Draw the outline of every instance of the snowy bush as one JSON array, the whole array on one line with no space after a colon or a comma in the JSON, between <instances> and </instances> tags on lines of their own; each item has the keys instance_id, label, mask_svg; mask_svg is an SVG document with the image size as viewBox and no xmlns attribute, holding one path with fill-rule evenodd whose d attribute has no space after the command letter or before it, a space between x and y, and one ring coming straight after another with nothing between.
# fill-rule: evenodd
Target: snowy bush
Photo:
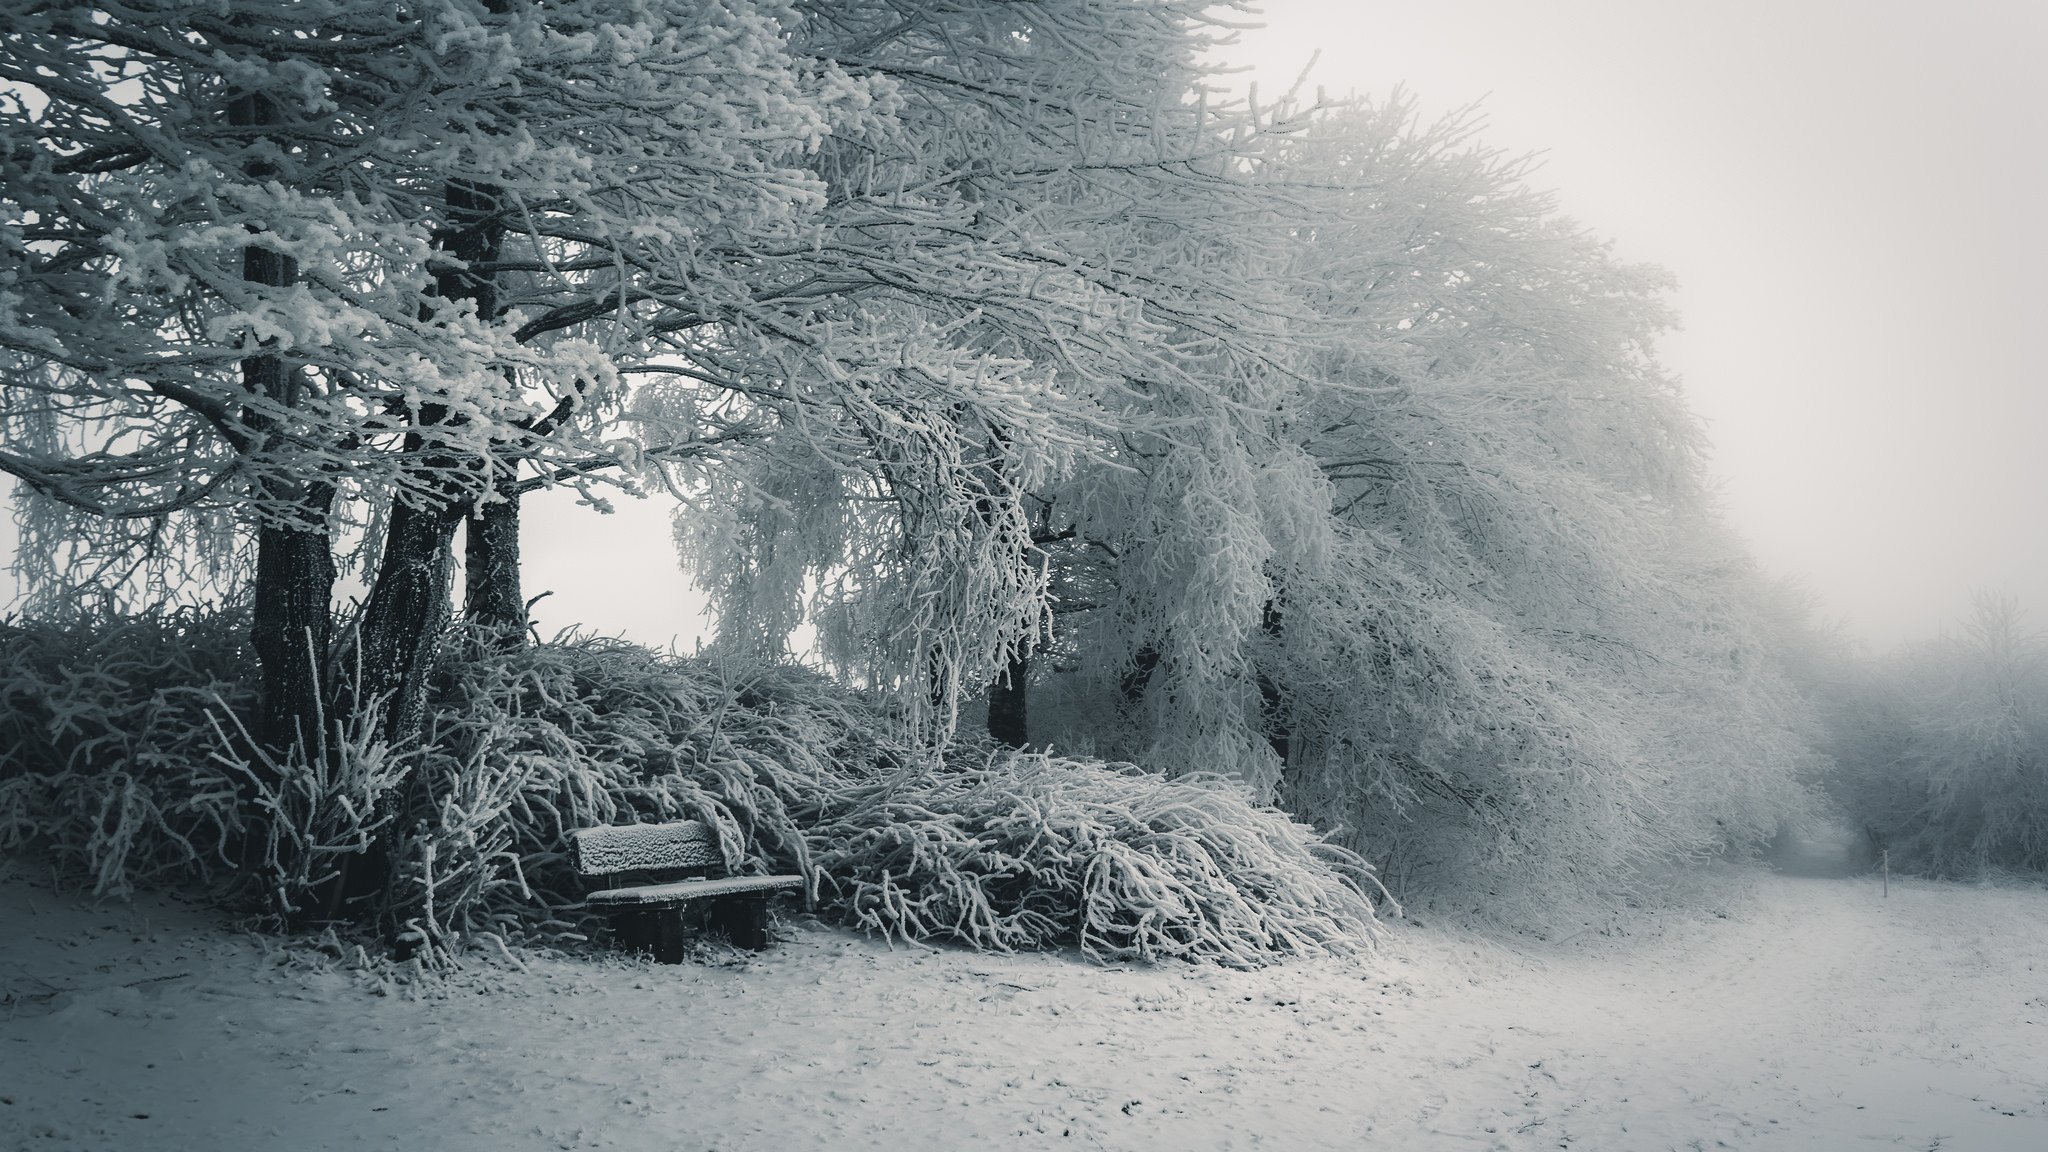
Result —
<instances>
[{"instance_id":1,"label":"snowy bush","mask_svg":"<svg viewBox=\"0 0 2048 1152\"><path fill-rule=\"evenodd\" d=\"M33 846L62 871L89 878L96 893L123 895L140 883L173 877L218 875L237 864L231 853L242 829L235 774L214 755L220 747L210 713L253 707L253 689L242 676L245 618L180 611L117 617L85 617L64 624L0 620L0 853Z\"/></svg>"},{"instance_id":2,"label":"snowy bush","mask_svg":"<svg viewBox=\"0 0 2048 1152\"><path fill-rule=\"evenodd\" d=\"M405 758L397 755L378 736L375 710L358 711L332 719L309 746L299 742L281 757L271 755L252 740L240 717L221 706L207 714L218 740L212 758L231 772L241 788L242 860L247 876L259 886L266 907L293 925L339 919L347 913L343 902L352 889L348 876L351 864L379 848L379 836L393 820L390 799L405 781Z\"/></svg>"},{"instance_id":3,"label":"snowy bush","mask_svg":"<svg viewBox=\"0 0 2048 1152\"><path fill-rule=\"evenodd\" d=\"M243 724L256 703L247 675L246 616L181 609L129 615L85 614L62 622L0 622L0 852L31 848L46 854L60 872L86 877L97 895L124 895L151 881L231 882L235 891L259 893L265 909L295 921L339 914L336 884L345 860L368 849L385 822L383 798L398 782L398 761L352 716L315 743L276 758L254 747Z\"/></svg>"},{"instance_id":4,"label":"snowy bush","mask_svg":"<svg viewBox=\"0 0 2048 1152\"><path fill-rule=\"evenodd\" d=\"M674 659L616 640L576 639L503 654L463 658L445 666L421 764L396 825L397 875L384 914L416 941L442 946L481 932L573 933L583 926L565 909L581 898L568 855L568 832L592 825L695 819L714 827L729 868L742 873L781 870L811 873L809 848L797 818L810 782L826 778L836 761L874 763L883 748L871 736L881 719L815 676L786 668L733 679L712 663Z\"/></svg>"},{"instance_id":5,"label":"snowy bush","mask_svg":"<svg viewBox=\"0 0 2048 1152\"><path fill-rule=\"evenodd\" d=\"M808 671L783 665L724 668L715 661L673 659L614 640L574 640L452 665L430 732L423 792L401 818L399 879L389 915L417 938L443 946L473 933L563 929L577 890L565 851L568 830L595 824L694 818L712 824L735 872L800 871L822 913L900 940L946 939L997 950L1075 945L1096 960L1183 958L1241 965L1366 946L1375 925L1370 867L1225 781L1168 781L1121 765L969 750L942 762L893 737L902 725L877 705Z\"/></svg>"},{"instance_id":6,"label":"snowy bush","mask_svg":"<svg viewBox=\"0 0 2048 1152\"><path fill-rule=\"evenodd\" d=\"M1096 961L1178 958L1253 967L1280 955L1352 951L1367 942L1376 921L1362 887L1379 890L1369 866L1283 814L1254 804L1241 786L1222 779L1166 779L1130 766L1003 751L975 769L932 768L902 781L883 781L812 830L831 906L855 924L906 939L947 938L1002 951L1074 943Z\"/></svg>"},{"instance_id":7,"label":"snowy bush","mask_svg":"<svg viewBox=\"0 0 2048 1152\"><path fill-rule=\"evenodd\" d=\"M1178 958L1250 966L1287 956L1362 949L1375 930L1372 869L1226 781L1166 780L1128 766L963 748L949 761L917 749L885 707L799 667L677 659L614 640L574 639L506 654L451 642L422 748L393 751L361 715L332 717L325 741L279 760L255 749L242 727L252 706L237 617L176 613L58 625L0 624L0 851L33 847L108 894L154 880L211 879L298 924L354 913L436 959L481 938L576 939L590 928L566 846L573 828L694 818L711 825L734 872L798 871L821 913L900 940L951 940L993 950L1076 946L1096 961ZM354 862L388 853L393 879L384 891L352 891L345 874Z\"/></svg>"}]
</instances>

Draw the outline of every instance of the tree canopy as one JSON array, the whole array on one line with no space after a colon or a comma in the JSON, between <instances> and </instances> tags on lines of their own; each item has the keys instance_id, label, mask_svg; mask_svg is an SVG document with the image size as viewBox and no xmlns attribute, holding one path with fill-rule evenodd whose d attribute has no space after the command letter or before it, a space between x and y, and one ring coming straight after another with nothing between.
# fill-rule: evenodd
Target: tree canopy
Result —
<instances>
[{"instance_id":1,"label":"tree canopy","mask_svg":"<svg viewBox=\"0 0 2048 1152\"><path fill-rule=\"evenodd\" d=\"M1622 874L1648 861L1755 840L1801 795L1803 717L1754 631L1747 563L1719 529L1699 475L1699 435L1653 349L1667 316L1661 272L1624 265L1528 187L1527 164L1480 146L1470 117L1420 125L1407 102L1258 107L1219 94L1204 53L1226 29L1199 0L317 0L140 0L73 7L0 0L0 468L23 485L28 570L48 602L134 576L147 597L203 571L253 603L263 745L311 754L352 713L401 753L418 741L452 608L453 536L467 522L468 614L514 646L526 630L518 580L518 498L539 486L664 488L684 502L677 533L717 605L722 651L777 656L795 625L816 621L832 668L880 692L927 748L952 739L961 704L985 699L1001 739L1229 775L1412 871L1498 892ZM353 564L371 578L368 602L336 626L335 574Z\"/></svg>"}]
</instances>

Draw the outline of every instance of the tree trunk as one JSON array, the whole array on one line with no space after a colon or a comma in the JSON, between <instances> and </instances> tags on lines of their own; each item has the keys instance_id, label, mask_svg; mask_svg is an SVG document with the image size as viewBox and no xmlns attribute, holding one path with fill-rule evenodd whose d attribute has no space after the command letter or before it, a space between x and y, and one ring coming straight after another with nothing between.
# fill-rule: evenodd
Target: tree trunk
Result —
<instances>
[{"instance_id":1,"label":"tree trunk","mask_svg":"<svg viewBox=\"0 0 2048 1152\"><path fill-rule=\"evenodd\" d=\"M465 618L488 636L499 651L511 651L523 646L528 628L520 565L520 494L500 489L501 501L474 508L466 522Z\"/></svg>"},{"instance_id":2,"label":"tree trunk","mask_svg":"<svg viewBox=\"0 0 2048 1152\"><path fill-rule=\"evenodd\" d=\"M251 642L258 661L262 688L255 738L275 756L282 757L296 744L302 744L309 759L322 745L327 692L322 671L331 640L331 602L336 573L327 531L293 526L268 525L259 529ZM308 512L318 512L323 520L333 489L323 484L308 499Z\"/></svg>"},{"instance_id":3,"label":"tree trunk","mask_svg":"<svg viewBox=\"0 0 2048 1152\"><path fill-rule=\"evenodd\" d=\"M391 511L382 559L361 622L356 651L358 664L346 671L360 677L354 693L358 708L382 698L380 729L384 741L395 750L411 747L421 734L434 665L451 616L453 568L452 537L462 515L447 504L427 507L399 502Z\"/></svg>"},{"instance_id":4,"label":"tree trunk","mask_svg":"<svg viewBox=\"0 0 2048 1152\"><path fill-rule=\"evenodd\" d=\"M418 462L412 466L413 500L395 500L374 582L363 612L346 672L355 677L350 704L358 710L377 704L379 735L389 748L403 752L415 748L422 738L435 669L452 614L453 536L470 501L437 478L466 471L447 449L430 446L427 435L417 430L406 438L405 451ZM436 238L441 249L466 265L497 260L504 228L497 215L500 190L490 185L451 180L444 188L449 224ZM509 568L511 595L517 603L517 506L508 502L509 518L500 513L497 531L472 532L466 543L469 560L483 574L470 576L466 599L481 579L502 589ZM341 860L335 905L372 896L390 883L394 853L389 827L360 858ZM498 310L495 274L463 268L436 273L435 295L442 300L473 300L479 318L492 319ZM425 404L412 414L416 429L429 429L460 419L441 404ZM415 813L436 800L415 775L403 792L405 809ZM421 312L430 319L434 308L427 302Z\"/></svg>"},{"instance_id":5,"label":"tree trunk","mask_svg":"<svg viewBox=\"0 0 2048 1152\"><path fill-rule=\"evenodd\" d=\"M1261 696L1261 714L1264 731L1268 742L1284 769L1291 753L1291 725L1286 700L1278 684L1263 671L1257 674L1257 686ZM1261 627L1266 636L1277 643L1282 638L1283 622L1280 600L1276 599L1267 602L1263 609Z\"/></svg>"},{"instance_id":6,"label":"tree trunk","mask_svg":"<svg viewBox=\"0 0 2048 1152\"><path fill-rule=\"evenodd\" d=\"M430 478L465 470L442 449L428 450L425 435L413 434L406 443L408 455L429 451L414 473L428 497L413 504L402 500L393 507L382 560L360 628L361 700L383 697L382 731L391 748L408 748L421 734L435 659L452 613L452 535L464 519L465 498ZM504 228L498 214L501 188L453 179L444 186L448 225L435 236L440 249L464 265L437 273L434 294L439 300L471 300L480 319L495 318L499 306L494 271L472 271L472 265L494 261L500 256ZM512 598L517 601L517 506L508 502L510 518L499 512L495 531L472 532L465 545L472 572L465 590L467 599L483 582L503 588L508 570ZM413 415L418 428L432 428L461 418L439 404L425 404ZM492 612L508 621L516 617L494 602ZM486 505L482 514L488 522L496 505ZM423 305L423 315L432 318L432 303Z\"/></svg>"},{"instance_id":7,"label":"tree trunk","mask_svg":"<svg viewBox=\"0 0 2048 1152\"><path fill-rule=\"evenodd\" d=\"M987 730L991 738L999 744L1014 748L1024 748L1028 742L1028 687L1029 655L1020 652L1009 660L1005 672L991 683L988 692Z\"/></svg>"},{"instance_id":8,"label":"tree trunk","mask_svg":"<svg viewBox=\"0 0 2048 1152\"><path fill-rule=\"evenodd\" d=\"M515 650L523 645L528 627L520 576L520 495L509 470L496 483L496 502L470 508L465 535L465 617L491 637L494 649ZM440 240L445 250L470 266L497 261L501 255L504 226L500 214L502 189L494 185L451 180L444 190L451 224ZM439 275L436 290L442 298L473 300L479 319L490 320L499 314L496 272L466 269ZM503 11L502 3L490 5L493 12Z\"/></svg>"},{"instance_id":9,"label":"tree trunk","mask_svg":"<svg viewBox=\"0 0 2048 1152\"><path fill-rule=\"evenodd\" d=\"M1288 760L1291 748L1291 729L1286 715L1284 698L1276 683L1262 672L1257 675L1257 684L1262 703L1261 713L1264 735L1284 768Z\"/></svg>"},{"instance_id":10,"label":"tree trunk","mask_svg":"<svg viewBox=\"0 0 2048 1152\"><path fill-rule=\"evenodd\" d=\"M332 484L308 477L295 492L282 478L268 477L261 482L260 496L268 508L257 534L257 558L251 638L259 669L261 692L255 737L275 758L284 759L295 744L302 744L309 756L322 744L325 688L322 672L331 636L331 597L336 575L326 523L334 495ZM296 402L296 374L276 351L262 351L241 361L244 389L286 408ZM242 250L243 280L268 287L287 287L297 280L296 260L253 243ZM258 127L281 122L280 109L266 93L243 91L228 101L229 124L240 127ZM271 430L271 419L258 416L249 421L260 442ZM247 166L251 178L271 176L272 165L257 161Z\"/></svg>"},{"instance_id":11,"label":"tree trunk","mask_svg":"<svg viewBox=\"0 0 2048 1152\"><path fill-rule=\"evenodd\" d=\"M1143 645L1133 654L1131 666L1124 671L1119 681L1119 693L1124 712L1134 715L1142 705L1150 680L1162 658L1160 651L1156 646L1149 643Z\"/></svg>"},{"instance_id":12,"label":"tree trunk","mask_svg":"<svg viewBox=\"0 0 2048 1152\"><path fill-rule=\"evenodd\" d=\"M379 738L391 749L409 750L420 742L440 644L449 624L453 574L452 537L462 515L445 505L428 508L400 503L392 507L380 567L344 664L340 707L359 713L376 705ZM359 855L339 857L335 877L313 901L325 919L335 919L386 889L392 878L395 826L386 826ZM418 813L420 800L416 769L411 783L399 791L401 809Z\"/></svg>"}]
</instances>

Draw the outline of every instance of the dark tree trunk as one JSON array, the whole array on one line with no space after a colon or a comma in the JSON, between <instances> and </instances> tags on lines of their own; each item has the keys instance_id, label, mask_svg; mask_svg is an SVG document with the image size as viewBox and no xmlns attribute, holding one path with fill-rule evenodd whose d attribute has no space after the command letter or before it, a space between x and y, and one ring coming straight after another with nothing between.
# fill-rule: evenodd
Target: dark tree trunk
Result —
<instances>
[{"instance_id":1,"label":"dark tree trunk","mask_svg":"<svg viewBox=\"0 0 2048 1152\"><path fill-rule=\"evenodd\" d=\"M463 520L467 499L433 478L464 470L462 461L428 443L428 434L409 435L405 450L415 458L416 502L399 501L392 510L382 560L362 619L360 641L360 700L383 698L382 733L391 748L410 748L422 731L433 667L452 612L453 534ZM443 188L449 223L436 237L440 249L463 265L436 273L435 296L444 301L472 300L479 318L492 319L499 309L495 273L471 267L499 258L504 228L499 215L500 188L456 179ZM512 596L517 597L516 506L511 518L494 532L471 533L466 557L489 578L512 572ZM425 404L413 415L418 429L432 429L460 419L440 404ZM472 574L465 594L475 590L479 577ZM509 556L499 552L509 535L512 547ZM422 312L431 319L435 307L429 302Z\"/></svg>"},{"instance_id":2,"label":"dark tree trunk","mask_svg":"<svg viewBox=\"0 0 2048 1152\"><path fill-rule=\"evenodd\" d=\"M465 522L465 618L486 633L499 650L518 649L526 639L527 619L520 578L520 495L509 471L496 483L496 501L471 508ZM500 215L502 190L494 185L451 180L445 192L451 226L441 238L444 249L470 267L499 260L505 226ZM467 269L438 276L437 291L442 298L474 300L478 318L489 320L499 315L496 272ZM491 11L503 11L503 4L494 4Z\"/></svg>"},{"instance_id":3,"label":"dark tree trunk","mask_svg":"<svg viewBox=\"0 0 2048 1152\"><path fill-rule=\"evenodd\" d=\"M1261 671L1256 678L1262 704L1261 715L1265 734L1270 746L1278 757L1283 767L1287 764L1291 749L1291 726L1286 700L1278 684L1265 673ZM1282 611L1278 599L1267 603L1263 610L1261 627L1266 636L1277 643L1281 639L1283 628Z\"/></svg>"},{"instance_id":4,"label":"dark tree trunk","mask_svg":"<svg viewBox=\"0 0 2048 1152\"><path fill-rule=\"evenodd\" d=\"M382 698L380 734L392 749L412 747L422 730L434 664L451 616L453 568L452 537L462 515L447 504L429 507L400 503L392 508L381 563L361 620L356 665L345 671L360 678L355 693L359 707Z\"/></svg>"},{"instance_id":5,"label":"dark tree trunk","mask_svg":"<svg viewBox=\"0 0 2048 1152\"><path fill-rule=\"evenodd\" d=\"M1262 702L1262 721L1266 739L1283 766L1287 763L1291 749L1291 728L1287 720L1283 696L1275 682L1261 672L1256 679Z\"/></svg>"},{"instance_id":6,"label":"dark tree trunk","mask_svg":"<svg viewBox=\"0 0 2048 1152\"><path fill-rule=\"evenodd\" d=\"M310 758L322 745L327 688L322 673L331 640L331 601L336 574L328 532L320 529L273 525L259 528L251 642L260 668L262 691L255 738L274 755L285 755L295 743L302 744ZM323 519L333 491L323 484L320 492L308 497L308 512L318 512Z\"/></svg>"},{"instance_id":7,"label":"dark tree trunk","mask_svg":"<svg viewBox=\"0 0 2048 1152\"><path fill-rule=\"evenodd\" d=\"M522 647L529 627L521 580L519 492L500 490L501 500L473 509L465 524L465 618L487 635L498 650L509 651Z\"/></svg>"},{"instance_id":8,"label":"dark tree trunk","mask_svg":"<svg viewBox=\"0 0 2048 1152\"><path fill-rule=\"evenodd\" d=\"M438 238L443 251L469 265L494 262L500 259L504 227L500 213L501 189L494 185L457 180L448 182L444 191L450 225ZM475 302L478 318L489 320L498 315L498 296L495 270L466 268L437 274L436 294L445 299L467 299Z\"/></svg>"},{"instance_id":9,"label":"dark tree trunk","mask_svg":"<svg viewBox=\"0 0 2048 1152\"><path fill-rule=\"evenodd\" d=\"M1020 652L1009 660L1005 672L989 685L987 729L991 738L999 744L1014 748L1024 748L1028 742L1028 688L1029 654Z\"/></svg>"},{"instance_id":10,"label":"dark tree trunk","mask_svg":"<svg viewBox=\"0 0 2048 1152\"><path fill-rule=\"evenodd\" d=\"M423 735L435 669L452 614L453 537L473 497L450 489L440 478L470 470L448 450L431 444L432 430L459 419L440 404L424 404L413 415L416 431L407 437L405 449L412 462L413 499L395 501L387 526L383 552L345 672L354 681L350 704L358 710L378 706L378 734L390 749L404 751L417 747ZM467 266L498 259L504 226L498 216L500 190L489 185L453 180L444 187L449 226L436 237L440 248L466 266L436 273L435 295L442 300L473 300L478 317L490 320L499 310L494 273L473 271ZM517 604L517 505L492 531L474 532L466 542L469 560L502 587L504 571L511 572L511 595ZM376 894L391 880L393 848L388 828L359 859L342 859L334 906ZM409 812L432 804L431 787L414 777L403 791ZM472 594L480 577L472 575L465 593ZM436 310L430 301L421 310L426 319ZM502 551L509 535L511 552Z\"/></svg>"},{"instance_id":11,"label":"dark tree trunk","mask_svg":"<svg viewBox=\"0 0 2048 1152\"><path fill-rule=\"evenodd\" d=\"M294 484L279 476L264 477L259 494L267 508L258 532L251 642L258 664L262 692L254 737L275 757L284 758L295 744L303 744L309 755L322 744L325 689L322 672L331 636L331 595L336 576L326 524L334 494L332 485L311 476ZM297 378L290 366L275 351L261 351L241 361L244 389L278 407L296 404ZM287 287L298 278L296 260L253 243L242 250L243 280L268 287ZM282 122L281 110L268 94L243 91L228 101L229 124L238 127L259 127ZM274 426L270 416L254 415L249 420L259 452ZM246 166L250 177L272 176L273 164L258 160Z\"/></svg>"},{"instance_id":12,"label":"dark tree trunk","mask_svg":"<svg viewBox=\"0 0 2048 1152\"><path fill-rule=\"evenodd\" d=\"M379 569L343 669L343 706L359 713L378 703L378 735L391 749L406 750L416 746L422 734L435 665L450 617L453 573L452 536L462 517L446 505L426 508L401 503L392 508ZM336 877L314 901L325 919L335 919L386 889L392 879L394 826L388 826L358 855L339 858ZM416 771L410 784L400 790L402 808L417 813L422 799Z\"/></svg>"}]
</instances>

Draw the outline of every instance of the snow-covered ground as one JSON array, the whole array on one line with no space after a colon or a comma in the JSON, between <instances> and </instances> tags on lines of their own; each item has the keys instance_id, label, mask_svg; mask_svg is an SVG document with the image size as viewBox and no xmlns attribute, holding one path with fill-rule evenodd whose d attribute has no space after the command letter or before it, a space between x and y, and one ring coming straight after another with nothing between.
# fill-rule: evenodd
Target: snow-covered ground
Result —
<instances>
[{"instance_id":1,"label":"snow-covered ground","mask_svg":"<svg viewBox=\"0 0 2048 1152\"><path fill-rule=\"evenodd\" d=\"M1182 966L1102 970L1068 958L904 949L803 922L760 958L674 968L541 958L460 978L427 998L375 994L359 976L321 970L165 899L95 906L17 875L0 881L0 1148L206 1150L398 1147L446 1152L570 1148L697 1150L1110 1148L1441 1149L2048 1149L2048 891L1894 882L1887 900L1876 881L1730 874L1722 911L1648 918L1628 936L1587 933L1549 945L1400 925L1378 958L1244 973Z\"/></svg>"}]
</instances>

